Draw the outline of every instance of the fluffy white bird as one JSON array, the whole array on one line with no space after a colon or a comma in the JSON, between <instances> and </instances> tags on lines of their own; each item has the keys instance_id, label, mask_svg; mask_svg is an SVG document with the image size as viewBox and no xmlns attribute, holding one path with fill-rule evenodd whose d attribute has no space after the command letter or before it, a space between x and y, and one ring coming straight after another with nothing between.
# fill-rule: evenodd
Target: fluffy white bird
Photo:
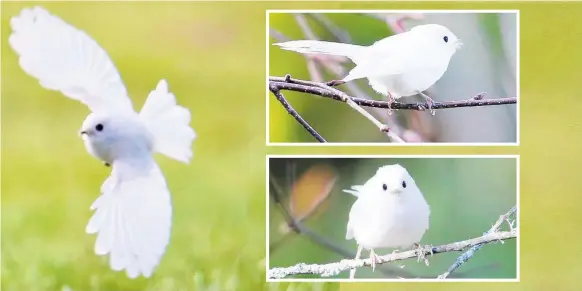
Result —
<instances>
[{"instance_id":1,"label":"fluffy white bird","mask_svg":"<svg viewBox=\"0 0 582 291\"><path fill-rule=\"evenodd\" d=\"M391 105L397 98L419 94L426 98L430 107L434 102L431 98L422 92L429 88L439 80L447 70L450 60L456 51L462 46L462 42L447 28L441 25L432 24L414 26L410 31L393 35L378 41L371 45L367 46L312 40L299 40L273 44L287 50L310 54L324 54L347 57L353 61L356 65L343 80L330 82L335 85L362 78L367 78L371 87L379 93L388 97Z\"/></svg>"},{"instance_id":2,"label":"fluffy white bird","mask_svg":"<svg viewBox=\"0 0 582 291\"><path fill-rule=\"evenodd\" d=\"M189 125L191 116L189 110L178 105L165 80L161 80L149 96L140 113L135 112L119 73L106 53L92 38L40 7L22 10L20 14L11 19L12 33L9 38L9 43L19 57L19 63L24 71L39 80L41 86L47 89L60 91L66 96L84 103L92 112L84 121L80 132L88 152L112 168L111 174L101 186L101 195L90 207L95 211L86 228L87 233L96 235L95 254L110 256L110 267L115 271L126 270L128 277L135 278L141 275L149 277L162 258L170 238L172 209L170 193L160 169L153 158L153 153L158 152L184 163L188 163L192 156L191 146L196 134Z\"/></svg>"},{"instance_id":3,"label":"fluffy white bird","mask_svg":"<svg viewBox=\"0 0 582 291\"><path fill-rule=\"evenodd\" d=\"M363 185L351 186L352 190L343 190L358 197L350 211L347 225L346 240L355 239L358 245L356 258L359 259L362 248L370 250L373 270L378 259L374 251L378 248L408 248L420 242L421 238L429 227L429 221L430 209L421 192L413 179L405 168L398 164L380 167L372 178ZM354 269L349 277L353 278Z\"/></svg>"}]
</instances>

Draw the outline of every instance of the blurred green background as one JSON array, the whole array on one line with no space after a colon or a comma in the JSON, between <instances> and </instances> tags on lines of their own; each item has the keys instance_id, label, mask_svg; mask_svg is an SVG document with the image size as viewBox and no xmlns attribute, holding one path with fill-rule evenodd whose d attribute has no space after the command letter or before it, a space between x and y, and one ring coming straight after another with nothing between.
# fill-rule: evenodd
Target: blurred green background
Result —
<instances>
[{"instance_id":1,"label":"blurred green background","mask_svg":"<svg viewBox=\"0 0 582 291\"><path fill-rule=\"evenodd\" d=\"M281 77L287 74L299 79L321 82L340 79L346 76L355 65L347 58L317 54L302 54L281 49L273 43L291 40L314 39L336 42L369 45L388 36L407 30L417 25L431 23L445 25L463 42L463 46L452 58L447 71L440 80L425 92L436 101L452 101L465 100L485 91L487 98L517 97L517 16L516 12L504 13L370 13L352 13L273 13L269 15L270 40L269 45L269 76ZM472 107L438 110L434 117L427 111L399 110L390 115L383 109L368 109L376 118L391 127L394 132L408 142L500 143L515 143L517 139L517 106L512 104L499 106ZM378 131L377 127L344 103L300 92L282 91L288 101L328 142L389 142L388 137ZM271 97L269 101L269 141L274 142L290 142L313 143L317 141L293 119L275 98ZM374 92L368 84L367 79L361 79L339 86L340 90L361 98L388 101L387 97ZM424 101L424 97L410 96L397 100L404 103Z\"/></svg>"},{"instance_id":2,"label":"blurred green background","mask_svg":"<svg viewBox=\"0 0 582 291\"><path fill-rule=\"evenodd\" d=\"M468 290L579 290L582 269L579 226L582 219L580 175L582 136L580 81L582 62L582 3L380 3L348 2L280 3L42 3L44 7L91 35L106 49L119 69L137 108L141 107L148 93L162 77L167 79L180 104L190 107L193 113L192 124L199 136L194 145L195 156L189 167L163 157L158 159L169 184L175 205L172 238L169 248L153 278L130 281L124 274L110 271L105 260L92 254L94 238L83 232L90 215L89 206L98 195L99 186L110 172L86 152L77 132L88 111L85 107L56 93L44 90L18 67L15 55L7 44L9 18L33 3L2 3L2 89L2 290L61 290L64 285L74 290L266 290ZM316 147L265 147L265 98L271 98L265 87L265 10L286 8L383 9L521 9L521 147ZM265 284L265 222L266 190L265 154L521 154L521 283L479 284L475 283L325 284Z\"/></svg>"},{"instance_id":3,"label":"blurred green background","mask_svg":"<svg viewBox=\"0 0 582 291\"><path fill-rule=\"evenodd\" d=\"M66 98L60 93L45 90L19 67L16 56L6 41L10 33L9 20L24 7L31 7L36 3L2 3L2 177L2 290L58 290L67 285L73 290L219 290L262 289L265 285L264 258L265 224L264 175L264 70L248 70L258 64L264 64L260 34L264 26L264 9L241 4L181 3L41 3L47 10L89 34L107 51L120 72L136 109L140 109L148 94L162 77L166 79L179 104L192 110L192 126L198 134L193 146L194 157L188 166L161 156L156 156L172 193L174 212L171 242L153 279L129 280L123 272L110 271L107 259L93 254L95 236L87 235L84 230L91 213L89 206L98 197L100 186L111 171L87 153L77 133L89 110L81 104ZM246 17L254 14L255 21L245 21ZM258 161L260 166L248 167Z\"/></svg>"},{"instance_id":4,"label":"blurred green background","mask_svg":"<svg viewBox=\"0 0 582 291\"><path fill-rule=\"evenodd\" d=\"M341 191L353 185L362 185L375 174L379 166L399 164L406 168L415 181L431 208L430 226L420 243L437 246L480 236L492 226L499 217L517 204L517 160L513 158L468 158L326 158L274 158L270 160L269 173L275 182L270 184L269 221L269 232L270 248L269 267L285 267L303 263L326 264L354 256L357 248L355 240L345 241L346 226L350 209L357 198ZM516 272L517 240L510 240L503 244L494 244L486 246L466 264L448 278L461 279L497 278L512 279L517 277ZM373 272L368 268L357 269L356 278L435 278L446 271L455 261L460 253L448 253L429 257L430 266L412 259L384 265ZM302 224L337 247L351 251L351 256L346 256L328 247L314 243L310 234L290 235L283 226L287 225L285 217L273 195L279 195L283 203ZM389 254L392 249L376 249L379 255ZM332 278L349 278L349 272L344 272ZM319 278L314 275L301 275L294 278ZM501 230L509 230L508 225L503 225ZM363 257L368 258L368 252L364 252ZM382 269L392 273L381 273Z\"/></svg>"}]
</instances>

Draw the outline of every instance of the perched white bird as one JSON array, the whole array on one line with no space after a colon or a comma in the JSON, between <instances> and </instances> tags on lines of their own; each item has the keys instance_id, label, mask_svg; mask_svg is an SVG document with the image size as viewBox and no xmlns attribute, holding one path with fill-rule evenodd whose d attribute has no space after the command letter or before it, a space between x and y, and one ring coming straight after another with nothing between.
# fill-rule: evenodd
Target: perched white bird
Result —
<instances>
[{"instance_id":1,"label":"perched white bird","mask_svg":"<svg viewBox=\"0 0 582 291\"><path fill-rule=\"evenodd\" d=\"M429 221L430 209L421 192L406 169L398 164L380 167L372 178L367 181L364 185L352 186L352 190L343 190L358 197L350 211L347 225L346 240L355 239L358 245L358 249L356 257L358 260L363 248L369 250L373 269L378 259L374 251L378 248L408 248L420 242L421 238L429 227ZM352 279L354 270L352 270Z\"/></svg>"},{"instance_id":2,"label":"perched white bird","mask_svg":"<svg viewBox=\"0 0 582 291\"><path fill-rule=\"evenodd\" d=\"M324 54L347 57L357 65L341 81L331 81L334 85L362 78L367 78L371 87L379 93L388 97L391 105L397 98L419 94L426 98L430 107L434 103L433 99L421 92L429 88L439 80L447 70L450 60L456 51L462 46L462 42L447 28L442 25L432 24L414 26L410 31L393 35L378 41L369 46L364 46L313 40L303 40L274 43L283 49L301 53Z\"/></svg>"},{"instance_id":3,"label":"perched white bird","mask_svg":"<svg viewBox=\"0 0 582 291\"><path fill-rule=\"evenodd\" d=\"M152 156L156 151L184 163L188 163L192 156L191 146L196 134L189 125L191 116L189 110L178 105L165 80L161 80L149 96L140 113L135 112L119 73L106 53L92 38L40 7L22 10L20 14L11 19L12 33L9 38L9 43L19 57L19 62L23 70L40 81L41 86L47 89L60 91L66 96L84 103L92 112L84 121L80 132L88 152L112 168L111 176L106 179L101 188L101 195L90 207L95 211L86 228L86 233L97 234L94 252L98 255L110 254L110 265L113 270L126 270L128 277L135 278L141 275L149 278L160 261L170 240L172 213L171 197L163 175Z\"/></svg>"}]
</instances>

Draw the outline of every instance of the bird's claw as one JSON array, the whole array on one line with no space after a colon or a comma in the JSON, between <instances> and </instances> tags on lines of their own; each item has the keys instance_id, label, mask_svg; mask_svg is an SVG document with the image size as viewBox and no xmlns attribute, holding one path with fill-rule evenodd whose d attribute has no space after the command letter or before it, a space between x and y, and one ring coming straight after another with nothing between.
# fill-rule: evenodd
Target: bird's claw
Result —
<instances>
[{"instance_id":1,"label":"bird's claw","mask_svg":"<svg viewBox=\"0 0 582 291\"><path fill-rule=\"evenodd\" d=\"M429 262L424 253L424 247L419 244L420 243L415 243L414 245L417 255L418 260L416 261L420 262L422 259L425 263L427 267L429 264ZM431 248L431 254L432 252L432 246Z\"/></svg>"},{"instance_id":2,"label":"bird's claw","mask_svg":"<svg viewBox=\"0 0 582 291\"><path fill-rule=\"evenodd\" d=\"M392 104L395 103L395 99L389 92L388 94L388 114L391 115L392 115Z\"/></svg>"},{"instance_id":3,"label":"bird's claw","mask_svg":"<svg viewBox=\"0 0 582 291\"><path fill-rule=\"evenodd\" d=\"M434 109L433 110L433 106L435 103L430 97L427 99L428 109L430 112L430 114L434 116L436 113Z\"/></svg>"},{"instance_id":4,"label":"bird's claw","mask_svg":"<svg viewBox=\"0 0 582 291\"><path fill-rule=\"evenodd\" d=\"M370 254L371 264L373 272L375 271L376 263L380 263L382 262L380 257L372 250L371 249Z\"/></svg>"},{"instance_id":5,"label":"bird's claw","mask_svg":"<svg viewBox=\"0 0 582 291\"><path fill-rule=\"evenodd\" d=\"M433 105L435 105L435 103L433 99L427 95L421 92L418 93L423 96L426 100L427 104L427 108L433 116L434 116L436 112L435 111L433 108Z\"/></svg>"}]
</instances>

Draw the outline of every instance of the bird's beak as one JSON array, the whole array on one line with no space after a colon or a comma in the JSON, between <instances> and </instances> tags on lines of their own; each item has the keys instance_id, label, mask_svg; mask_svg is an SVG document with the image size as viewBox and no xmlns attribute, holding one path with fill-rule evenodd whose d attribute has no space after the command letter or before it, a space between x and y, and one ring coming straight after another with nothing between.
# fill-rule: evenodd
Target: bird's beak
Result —
<instances>
[{"instance_id":1,"label":"bird's beak","mask_svg":"<svg viewBox=\"0 0 582 291\"><path fill-rule=\"evenodd\" d=\"M89 135L89 132L86 130L81 130L79 133L80 136L87 135Z\"/></svg>"},{"instance_id":2,"label":"bird's beak","mask_svg":"<svg viewBox=\"0 0 582 291\"><path fill-rule=\"evenodd\" d=\"M458 39L455 44L455 45L456 50L460 50L458 49L462 48L463 44L461 41L461 40Z\"/></svg>"}]
</instances>

